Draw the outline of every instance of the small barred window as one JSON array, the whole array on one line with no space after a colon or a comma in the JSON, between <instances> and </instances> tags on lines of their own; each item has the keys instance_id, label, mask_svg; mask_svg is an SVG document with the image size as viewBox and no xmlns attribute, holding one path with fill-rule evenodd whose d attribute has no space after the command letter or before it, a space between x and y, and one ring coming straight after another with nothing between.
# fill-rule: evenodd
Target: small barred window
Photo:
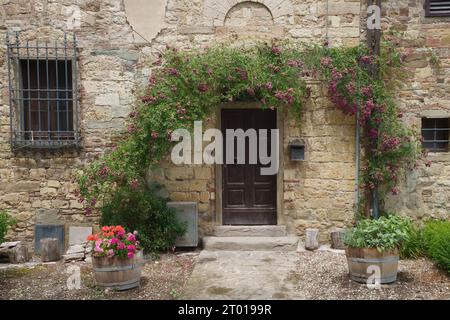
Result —
<instances>
[{"instance_id":1,"label":"small barred window","mask_svg":"<svg viewBox=\"0 0 450 320\"><path fill-rule=\"evenodd\" d=\"M9 37L7 42L10 94L11 143L13 149L28 148L54 148L79 145L77 92L76 77L76 41L75 36L69 41L66 34L62 39L54 41L25 40L21 38L20 34L16 33L14 38Z\"/></svg>"},{"instance_id":2,"label":"small barred window","mask_svg":"<svg viewBox=\"0 0 450 320\"><path fill-rule=\"evenodd\" d=\"M423 147L433 152L445 152L449 151L449 133L450 127L449 122L450 118L422 118L422 133Z\"/></svg>"},{"instance_id":3,"label":"small barred window","mask_svg":"<svg viewBox=\"0 0 450 320\"><path fill-rule=\"evenodd\" d=\"M425 16L428 17L446 17L446 16L450 17L450 1L446 0L426 0L425 3Z\"/></svg>"}]
</instances>

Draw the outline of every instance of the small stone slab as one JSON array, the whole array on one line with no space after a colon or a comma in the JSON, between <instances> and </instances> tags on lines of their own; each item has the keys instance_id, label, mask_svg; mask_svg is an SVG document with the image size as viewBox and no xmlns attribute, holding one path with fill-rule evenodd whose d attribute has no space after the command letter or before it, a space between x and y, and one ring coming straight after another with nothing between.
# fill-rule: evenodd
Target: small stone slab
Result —
<instances>
[{"instance_id":1,"label":"small stone slab","mask_svg":"<svg viewBox=\"0 0 450 320\"><path fill-rule=\"evenodd\" d=\"M345 230L340 228L336 229L335 229L330 232L331 244L331 248L341 250L345 249L344 238L345 234Z\"/></svg>"},{"instance_id":2,"label":"small stone slab","mask_svg":"<svg viewBox=\"0 0 450 320\"><path fill-rule=\"evenodd\" d=\"M345 256L345 250L334 249L329 246L331 245L321 245L318 249L318 251L325 251L334 253L339 254L344 254Z\"/></svg>"},{"instance_id":3,"label":"small stone slab","mask_svg":"<svg viewBox=\"0 0 450 320\"><path fill-rule=\"evenodd\" d=\"M56 238L45 238L40 240L41 258L42 262L51 262L60 260L60 255L59 240Z\"/></svg>"},{"instance_id":4,"label":"small stone slab","mask_svg":"<svg viewBox=\"0 0 450 320\"><path fill-rule=\"evenodd\" d=\"M64 254L65 244L64 238L65 234L64 225L43 225L37 224L39 225L35 225L35 253L40 255L41 249L41 244L40 240L47 238L55 238L58 240L58 244L60 252L60 254Z\"/></svg>"},{"instance_id":5,"label":"small stone slab","mask_svg":"<svg viewBox=\"0 0 450 320\"><path fill-rule=\"evenodd\" d=\"M0 262L4 262L16 264L19 263L25 263L30 260L30 256L28 252L28 247L20 241L15 242L5 242L0 245Z\"/></svg>"},{"instance_id":6,"label":"small stone slab","mask_svg":"<svg viewBox=\"0 0 450 320\"><path fill-rule=\"evenodd\" d=\"M198 247L198 206L197 202L167 202L167 207L175 209L177 218L179 221L186 224L186 233L182 236L177 238L175 242L175 247Z\"/></svg>"},{"instance_id":7,"label":"small stone slab","mask_svg":"<svg viewBox=\"0 0 450 320\"><path fill-rule=\"evenodd\" d=\"M86 238L91 234L92 234L92 227L88 227L70 226L69 229L69 246L78 245L80 245L86 242Z\"/></svg>"},{"instance_id":8,"label":"small stone slab","mask_svg":"<svg viewBox=\"0 0 450 320\"><path fill-rule=\"evenodd\" d=\"M78 253L73 253L67 254L63 256L64 262L79 261L83 261L85 259L85 255L84 252L76 252Z\"/></svg>"},{"instance_id":9,"label":"small stone slab","mask_svg":"<svg viewBox=\"0 0 450 320\"><path fill-rule=\"evenodd\" d=\"M306 229L306 233L305 248L308 250L315 250L319 248L319 230L317 229L312 228L308 228Z\"/></svg>"},{"instance_id":10,"label":"small stone slab","mask_svg":"<svg viewBox=\"0 0 450 320\"><path fill-rule=\"evenodd\" d=\"M21 243L20 241L17 241L13 242L5 242L1 244L0 243L0 248L7 248L9 249L14 247Z\"/></svg>"}]
</instances>

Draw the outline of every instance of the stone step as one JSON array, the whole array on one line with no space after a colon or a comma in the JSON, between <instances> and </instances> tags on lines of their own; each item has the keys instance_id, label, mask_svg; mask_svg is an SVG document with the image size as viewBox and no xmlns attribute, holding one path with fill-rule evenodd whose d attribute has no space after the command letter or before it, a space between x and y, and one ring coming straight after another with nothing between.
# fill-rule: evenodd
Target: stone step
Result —
<instances>
[{"instance_id":1,"label":"stone step","mask_svg":"<svg viewBox=\"0 0 450 320\"><path fill-rule=\"evenodd\" d=\"M275 225L271 226L265 225L263 226L216 226L214 235L218 237L239 237L243 236L252 237L276 237L287 236L286 226L282 225Z\"/></svg>"},{"instance_id":2,"label":"stone step","mask_svg":"<svg viewBox=\"0 0 450 320\"><path fill-rule=\"evenodd\" d=\"M246 251L295 251L297 248L298 238L294 236L270 237L259 237L255 236L249 237L233 237L229 236L225 237L211 237L203 237L203 249L208 250Z\"/></svg>"}]
</instances>

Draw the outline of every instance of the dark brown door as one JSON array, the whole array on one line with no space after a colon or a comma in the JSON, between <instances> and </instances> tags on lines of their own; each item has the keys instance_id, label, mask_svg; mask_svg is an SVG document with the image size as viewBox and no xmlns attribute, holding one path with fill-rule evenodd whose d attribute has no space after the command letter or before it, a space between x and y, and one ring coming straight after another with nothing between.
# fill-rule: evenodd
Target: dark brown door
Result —
<instances>
[{"instance_id":1,"label":"dark brown door","mask_svg":"<svg viewBox=\"0 0 450 320\"><path fill-rule=\"evenodd\" d=\"M222 171L223 176L222 181L223 194L222 201L222 217L224 225L272 225L277 223L276 218L276 203L277 175L260 175L260 169L262 166L259 162L259 156L257 164L249 164L249 139L246 139L245 147L246 159L246 164L224 164ZM250 128L255 129L258 134L258 129L268 129L267 149L270 154L270 129L276 129L276 112L268 109L224 109L221 114L222 124L222 130L224 138L224 159L226 159L226 145L233 142L226 140L226 129L242 129L245 131ZM237 143L235 138L235 160L236 156ZM259 144L256 149L259 153Z\"/></svg>"}]
</instances>

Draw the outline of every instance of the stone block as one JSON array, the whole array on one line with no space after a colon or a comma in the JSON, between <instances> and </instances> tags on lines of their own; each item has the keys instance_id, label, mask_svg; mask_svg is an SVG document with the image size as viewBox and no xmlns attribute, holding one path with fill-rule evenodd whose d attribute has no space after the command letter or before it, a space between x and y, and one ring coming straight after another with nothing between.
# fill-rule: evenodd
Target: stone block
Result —
<instances>
[{"instance_id":1,"label":"stone block","mask_svg":"<svg viewBox=\"0 0 450 320\"><path fill-rule=\"evenodd\" d=\"M107 93L105 94L100 94L96 97L95 101L95 105L100 106L113 106L115 107L120 106L120 101L118 93Z\"/></svg>"},{"instance_id":2,"label":"stone block","mask_svg":"<svg viewBox=\"0 0 450 320\"><path fill-rule=\"evenodd\" d=\"M57 194L57 189L53 188L45 187L46 188L41 188L40 193L43 196L56 196Z\"/></svg>"},{"instance_id":3,"label":"stone block","mask_svg":"<svg viewBox=\"0 0 450 320\"><path fill-rule=\"evenodd\" d=\"M307 228L306 231L305 248L308 250L315 250L319 248L319 229L313 228Z\"/></svg>"},{"instance_id":4,"label":"stone block","mask_svg":"<svg viewBox=\"0 0 450 320\"><path fill-rule=\"evenodd\" d=\"M360 3L361 2L349 2L345 1L345 2L340 1L338 2L330 2L329 5L328 10L328 14L331 15L340 16L348 14L359 15L361 10Z\"/></svg>"},{"instance_id":5,"label":"stone block","mask_svg":"<svg viewBox=\"0 0 450 320\"><path fill-rule=\"evenodd\" d=\"M197 202L167 202L168 207L175 209L178 220L186 225L186 233L182 236L177 239L175 243L176 247L198 247L198 206Z\"/></svg>"},{"instance_id":6,"label":"stone block","mask_svg":"<svg viewBox=\"0 0 450 320\"><path fill-rule=\"evenodd\" d=\"M60 260L61 255L61 251L59 246L59 242L57 238L43 238L45 239L40 239L40 250L41 258L42 262L51 262Z\"/></svg>"},{"instance_id":7,"label":"stone block","mask_svg":"<svg viewBox=\"0 0 450 320\"><path fill-rule=\"evenodd\" d=\"M28 262L30 258L26 244L25 244L20 241L14 242L5 242L0 245L0 262L4 262L16 264L17 263L23 263Z\"/></svg>"},{"instance_id":8,"label":"stone block","mask_svg":"<svg viewBox=\"0 0 450 320\"><path fill-rule=\"evenodd\" d=\"M78 245L80 245L86 242L86 238L91 234L92 234L92 227L86 227L70 226L69 229L69 246Z\"/></svg>"},{"instance_id":9,"label":"stone block","mask_svg":"<svg viewBox=\"0 0 450 320\"><path fill-rule=\"evenodd\" d=\"M48 180L47 182L47 186L53 188L59 188L60 186L61 185L59 181L55 180Z\"/></svg>"},{"instance_id":10,"label":"stone block","mask_svg":"<svg viewBox=\"0 0 450 320\"><path fill-rule=\"evenodd\" d=\"M70 200L69 204L71 209L81 209L83 208L83 204L81 203L77 200Z\"/></svg>"},{"instance_id":11,"label":"stone block","mask_svg":"<svg viewBox=\"0 0 450 320\"><path fill-rule=\"evenodd\" d=\"M18 182L10 183L1 183L0 186L0 191L7 191L12 193L17 192L32 192L39 191L40 189L40 182L24 181L16 181Z\"/></svg>"},{"instance_id":12,"label":"stone block","mask_svg":"<svg viewBox=\"0 0 450 320\"><path fill-rule=\"evenodd\" d=\"M201 168L194 168L195 179L204 179L208 180L211 179L212 175L212 169L208 167L203 167Z\"/></svg>"},{"instance_id":13,"label":"stone block","mask_svg":"<svg viewBox=\"0 0 450 320\"><path fill-rule=\"evenodd\" d=\"M345 230L340 228L336 228L338 229L335 229L330 232L331 244L331 248L340 250L345 249L344 238L345 234Z\"/></svg>"},{"instance_id":14,"label":"stone block","mask_svg":"<svg viewBox=\"0 0 450 320\"><path fill-rule=\"evenodd\" d=\"M172 167L174 168L169 168L165 170L165 175L167 179L175 181L178 180L188 180L193 178L194 177L194 173L193 168L183 167Z\"/></svg>"},{"instance_id":15,"label":"stone block","mask_svg":"<svg viewBox=\"0 0 450 320\"><path fill-rule=\"evenodd\" d=\"M39 254L41 251L41 239L57 239L58 243L58 249L60 254L64 253L65 243L65 232L64 225L41 225L37 224L35 227L35 253Z\"/></svg>"}]
</instances>

